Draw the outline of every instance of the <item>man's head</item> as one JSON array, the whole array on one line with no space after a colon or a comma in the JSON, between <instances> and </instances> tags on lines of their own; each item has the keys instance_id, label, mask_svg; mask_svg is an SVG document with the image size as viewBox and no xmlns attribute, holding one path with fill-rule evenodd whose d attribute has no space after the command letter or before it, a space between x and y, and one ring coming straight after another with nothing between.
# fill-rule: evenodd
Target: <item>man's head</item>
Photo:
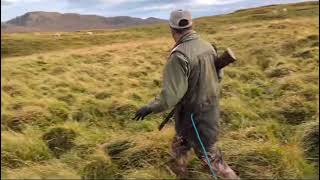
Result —
<instances>
[{"instance_id":1,"label":"man's head","mask_svg":"<svg viewBox=\"0 0 320 180\"><path fill-rule=\"evenodd\" d=\"M192 29L192 17L190 12L186 10L174 10L176 11L172 11L170 15L169 24L171 28L172 35L176 42L177 41L178 41L183 34L184 36L184 34Z\"/></svg>"}]
</instances>

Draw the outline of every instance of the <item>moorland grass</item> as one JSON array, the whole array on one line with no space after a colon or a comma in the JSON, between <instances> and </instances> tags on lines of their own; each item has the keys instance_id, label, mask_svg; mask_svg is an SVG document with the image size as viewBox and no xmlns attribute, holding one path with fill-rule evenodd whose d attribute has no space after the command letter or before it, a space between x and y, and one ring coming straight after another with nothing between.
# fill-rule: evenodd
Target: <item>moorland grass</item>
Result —
<instances>
[{"instance_id":1,"label":"moorland grass","mask_svg":"<svg viewBox=\"0 0 320 180\"><path fill-rule=\"evenodd\" d=\"M159 133L157 127L162 118L161 114L148 117L143 121L138 122L131 120L136 109L153 99L160 91L162 70L173 42L166 24L155 25L115 30L94 30L92 37L83 32L73 32L63 33L59 39L55 39L52 33L40 33L3 34L1 48L2 55L1 68L1 157L2 163L1 178L104 178L113 176L127 178L175 178L174 173L167 167L170 160L170 143L174 135L173 126L171 122ZM219 143L227 161L241 177L254 179L261 178L315 178L320 174L317 170L318 148L318 115L319 68L318 2L271 6L240 11L226 15L198 18L195 22L195 28L202 37L212 43L216 44L220 53L227 47L233 49L238 58L238 62L226 68L221 85L221 133ZM198 160L193 153L189 168L191 177L209 177L207 172L203 170ZM58 143L54 146L51 140L55 138ZM59 149L57 156L54 149ZM67 148L61 145L66 144Z\"/></svg>"}]
</instances>

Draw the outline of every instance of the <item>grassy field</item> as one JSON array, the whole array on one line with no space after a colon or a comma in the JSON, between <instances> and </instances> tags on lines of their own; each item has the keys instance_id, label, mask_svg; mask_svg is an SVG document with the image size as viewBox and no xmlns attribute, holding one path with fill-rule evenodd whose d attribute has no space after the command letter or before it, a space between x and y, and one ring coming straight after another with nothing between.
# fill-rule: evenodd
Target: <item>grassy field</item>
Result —
<instances>
[{"instance_id":1,"label":"grassy field","mask_svg":"<svg viewBox=\"0 0 320 180\"><path fill-rule=\"evenodd\" d=\"M170 146L174 133L173 125L169 124L161 133L156 129L164 114L154 115L139 123L131 120L136 109L152 100L159 92L161 85L161 73L173 42L167 24L156 25L115 30L94 30L92 36L82 32L61 33L61 37L55 37L53 33L1 34L1 178L104 178L111 177L134 178L175 178L167 163L170 157ZM254 179L261 178L317 178L319 174L318 168L319 152L319 114L318 110L319 72L319 2L295 4L271 6L240 11L226 15L200 18L195 21L195 30L205 39L217 45L220 53L227 47L233 49L239 59L237 63L225 69L225 75L222 82L221 117L222 132L219 143L226 160L241 177ZM189 169L192 177L209 177L201 167L199 162L193 154Z\"/></svg>"}]
</instances>

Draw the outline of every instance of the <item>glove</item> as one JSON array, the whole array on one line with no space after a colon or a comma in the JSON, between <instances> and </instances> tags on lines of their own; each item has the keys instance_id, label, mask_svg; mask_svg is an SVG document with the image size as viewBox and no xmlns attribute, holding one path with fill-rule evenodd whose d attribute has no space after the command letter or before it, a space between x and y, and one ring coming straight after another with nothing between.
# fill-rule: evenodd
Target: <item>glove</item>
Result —
<instances>
[{"instance_id":1,"label":"glove","mask_svg":"<svg viewBox=\"0 0 320 180\"><path fill-rule=\"evenodd\" d=\"M143 120L145 116L150 115L148 114L152 113L152 111L150 107L146 106L145 106L141 108L136 112L134 119L133 117L133 120Z\"/></svg>"}]
</instances>

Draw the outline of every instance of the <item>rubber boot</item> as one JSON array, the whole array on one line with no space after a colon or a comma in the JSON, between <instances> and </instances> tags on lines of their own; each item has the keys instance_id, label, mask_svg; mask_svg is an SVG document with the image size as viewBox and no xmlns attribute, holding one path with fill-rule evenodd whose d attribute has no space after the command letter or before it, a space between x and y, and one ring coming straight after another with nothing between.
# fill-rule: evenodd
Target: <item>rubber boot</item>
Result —
<instances>
[{"instance_id":1,"label":"rubber boot","mask_svg":"<svg viewBox=\"0 0 320 180\"><path fill-rule=\"evenodd\" d=\"M236 174L224 160L222 154L220 150L216 149L214 153L211 153L208 155L211 163L212 169L213 167L214 172L219 178L224 179L240 180L240 177L236 175ZM210 170L208 163L205 157L203 156L201 157L202 163L202 165L209 170Z\"/></svg>"},{"instance_id":2,"label":"rubber boot","mask_svg":"<svg viewBox=\"0 0 320 180\"><path fill-rule=\"evenodd\" d=\"M172 171L176 174L177 178L177 179L182 180L188 179L189 175L188 174L187 164L184 163L180 160L173 159L169 162L169 166Z\"/></svg>"}]
</instances>

